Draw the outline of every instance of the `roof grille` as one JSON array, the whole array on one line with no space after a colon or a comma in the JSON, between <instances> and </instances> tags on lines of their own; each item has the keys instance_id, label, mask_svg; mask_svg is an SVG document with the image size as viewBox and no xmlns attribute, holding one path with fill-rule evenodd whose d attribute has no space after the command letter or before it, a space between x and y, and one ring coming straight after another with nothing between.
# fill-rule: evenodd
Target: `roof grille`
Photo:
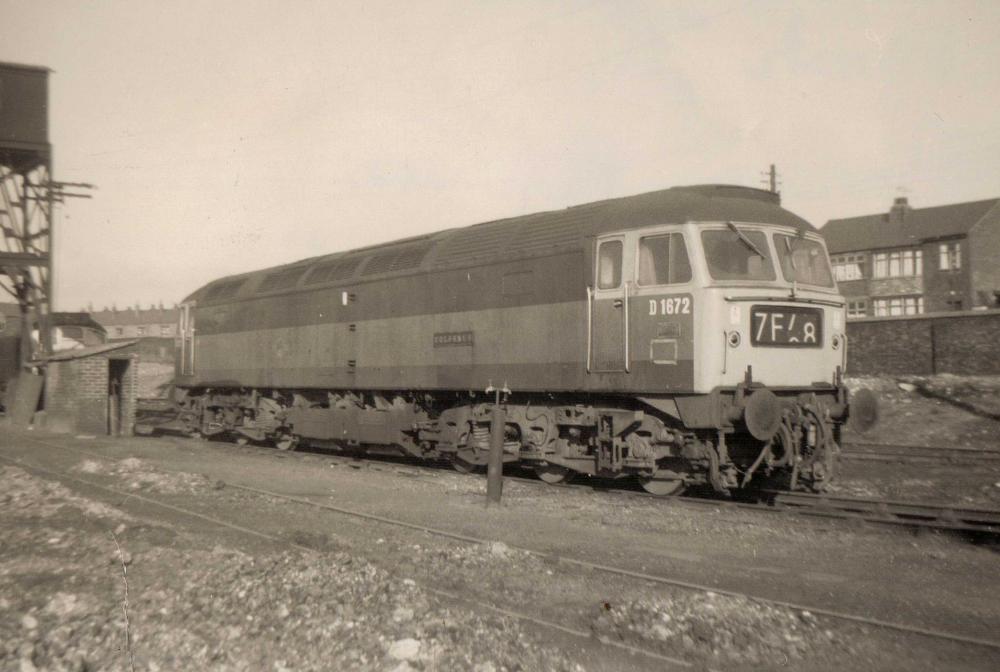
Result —
<instances>
[{"instance_id":1,"label":"roof grille","mask_svg":"<svg viewBox=\"0 0 1000 672\"><path fill-rule=\"evenodd\" d=\"M269 274L260 285L259 292L268 292L288 289L296 285L297 281L300 279L307 269L303 267L292 267Z\"/></svg>"},{"instance_id":2,"label":"roof grille","mask_svg":"<svg viewBox=\"0 0 1000 672\"><path fill-rule=\"evenodd\" d=\"M364 270L363 276L406 270L419 267L426 255L434 244L429 242L424 244L410 246L400 249L390 250L378 253L371 257Z\"/></svg>"},{"instance_id":3,"label":"roof grille","mask_svg":"<svg viewBox=\"0 0 1000 672\"><path fill-rule=\"evenodd\" d=\"M205 300L223 300L231 298L235 296L244 283L246 279L241 279L218 283L206 291Z\"/></svg>"},{"instance_id":4,"label":"roof grille","mask_svg":"<svg viewBox=\"0 0 1000 672\"><path fill-rule=\"evenodd\" d=\"M311 285L337 281L346 279L352 276L364 258L364 256L352 256L354 257L341 258L315 266L304 284Z\"/></svg>"}]
</instances>

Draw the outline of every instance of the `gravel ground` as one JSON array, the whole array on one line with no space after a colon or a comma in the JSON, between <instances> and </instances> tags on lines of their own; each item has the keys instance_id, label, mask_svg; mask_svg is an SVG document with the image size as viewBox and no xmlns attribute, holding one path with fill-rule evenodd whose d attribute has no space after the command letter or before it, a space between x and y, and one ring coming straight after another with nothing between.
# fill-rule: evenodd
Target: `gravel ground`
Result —
<instances>
[{"instance_id":1,"label":"gravel ground","mask_svg":"<svg viewBox=\"0 0 1000 672\"><path fill-rule=\"evenodd\" d=\"M712 593L682 595L667 599L645 599L620 605L605 604L602 613L595 618L594 632L605 633L612 632L624 640L646 647L673 653L684 652L719 662L738 663L756 668L784 667L795 661L827 655L844 647L832 630L824 630L809 612L797 613L785 608L760 603L744 598L723 596Z\"/></svg>"},{"instance_id":2,"label":"gravel ground","mask_svg":"<svg viewBox=\"0 0 1000 672\"><path fill-rule=\"evenodd\" d=\"M869 389L877 394L880 406L879 424L866 434L855 434L847 430L844 434L845 441L852 441L927 446L956 446L978 448L995 448L1000 446L1000 423L962 409L941 399L928 398L920 394L915 387L919 384L959 401L970 401L974 407L987 411L1000 412L1000 376L964 376L940 375L928 377L902 376L872 376L848 378L846 382L850 389Z\"/></svg>"},{"instance_id":3,"label":"gravel ground","mask_svg":"<svg viewBox=\"0 0 1000 672\"><path fill-rule=\"evenodd\" d=\"M910 614L883 614L891 620L906 620L925 608L992 619L993 602L966 595L963 582L948 577L984 574L984 552L937 536L916 541L838 526L827 528L715 506L670 505L507 481L502 509L482 509L484 479L443 471L435 474L389 463L359 470L319 455L291 454L206 442L164 439L82 440L48 438L4 443L6 454L116 488L124 494L93 499L15 468L0 469L0 540L0 669L128 669L122 564L127 568L131 646L137 669L172 669L568 670L670 669L646 657L640 660L598 642L618 642L694 662L694 669L919 669L944 662L956 669L990 669L984 652L852 626L756 600L659 586L640 580L586 571L563 562L562 553L621 566L641 556L651 572L752 592L781 583L781 599L831 606L816 597L875 588L849 584L859 565L894 577L903 586L922 586L918 604L896 603ZM477 546L305 508L229 486L252 475L264 487L289 489L290 494L440 526L456 523L455 531L537 547L575 538L572 547L536 555L499 542ZM251 527L313 550L289 550L291 544L248 543L238 534L141 506L141 495ZM591 632L591 639L577 639L442 596L439 590ZM778 547L797 561L787 565L771 551ZM977 592L988 595L992 585L986 577ZM595 547L578 534L585 530L599 542ZM873 608L887 596L866 599ZM566 533L547 532L556 522Z\"/></svg>"},{"instance_id":4,"label":"gravel ground","mask_svg":"<svg viewBox=\"0 0 1000 672\"><path fill-rule=\"evenodd\" d=\"M127 670L131 651L136 670L206 669L223 670L478 670L583 670L563 652L540 643L515 620L480 614L445 604L407 578L397 576L342 551L324 554L320 563L314 554L293 551L250 554L226 547L199 548L197 540L180 538L170 529L142 524L117 509L72 494L64 487L32 476L17 467L0 467L5 532L0 555L0 670ZM191 475L160 474L156 482L146 481L142 489L181 492L191 481ZM127 612L130 645L126 643L125 581L129 587ZM93 473L94 465L85 461L83 472Z\"/></svg>"},{"instance_id":5,"label":"gravel ground","mask_svg":"<svg viewBox=\"0 0 1000 672\"><path fill-rule=\"evenodd\" d=\"M879 395L880 417L878 425L867 434L854 434L845 428L844 442L865 442L922 446L945 446L995 449L1000 447L1000 423L986 416L1000 412L1000 376L958 376L943 374L936 376L889 376L848 378L847 383L851 389L867 388ZM832 494L991 508L1000 508L1000 461L947 464L842 460L838 468L838 476L829 489ZM943 399L927 397L919 392L921 386L965 406L960 407Z\"/></svg>"}]
</instances>

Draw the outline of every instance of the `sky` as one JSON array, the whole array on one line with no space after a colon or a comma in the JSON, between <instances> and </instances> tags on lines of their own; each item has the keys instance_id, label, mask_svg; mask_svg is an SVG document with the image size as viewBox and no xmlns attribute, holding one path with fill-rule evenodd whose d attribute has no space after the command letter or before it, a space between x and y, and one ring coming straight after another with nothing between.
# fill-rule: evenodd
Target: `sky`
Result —
<instances>
[{"instance_id":1,"label":"sky","mask_svg":"<svg viewBox=\"0 0 1000 672\"><path fill-rule=\"evenodd\" d=\"M1000 196L1000 2L803 2L619 1L339 2L220 0L209 2L0 0L0 60L51 67L49 120L56 180L97 184L93 200L71 200L57 212L56 309L178 302L202 284L225 275L452 227L685 184L726 183L759 187L769 163L777 164L784 206L819 226L831 218L882 212L901 194L920 207Z\"/></svg>"}]
</instances>

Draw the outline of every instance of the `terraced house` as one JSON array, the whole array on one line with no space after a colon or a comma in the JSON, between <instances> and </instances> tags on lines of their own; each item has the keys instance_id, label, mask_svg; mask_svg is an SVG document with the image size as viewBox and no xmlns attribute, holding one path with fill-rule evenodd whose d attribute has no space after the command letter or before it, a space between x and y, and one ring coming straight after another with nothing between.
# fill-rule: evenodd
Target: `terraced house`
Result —
<instances>
[{"instance_id":1,"label":"terraced house","mask_svg":"<svg viewBox=\"0 0 1000 672\"><path fill-rule=\"evenodd\" d=\"M911 208L906 197L898 197L888 212L831 220L820 230L826 240L837 281L848 302L848 318L908 315L1000 307L1000 198L924 208Z\"/></svg>"}]
</instances>

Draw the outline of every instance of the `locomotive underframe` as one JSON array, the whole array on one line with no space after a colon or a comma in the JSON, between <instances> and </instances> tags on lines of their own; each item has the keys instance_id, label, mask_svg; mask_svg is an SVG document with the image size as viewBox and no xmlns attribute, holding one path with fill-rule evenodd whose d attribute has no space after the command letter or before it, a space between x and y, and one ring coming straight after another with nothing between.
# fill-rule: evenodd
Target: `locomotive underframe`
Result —
<instances>
[{"instance_id":1,"label":"locomotive underframe","mask_svg":"<svg viewBox=\"0 0 1000 672\"><path fill-rule=\"evenodd\" d=\"M723 493L754 483L781 481L783 487L821 489L832 478L839 437L839 425L846 417L847 395L843 385L817 384L807 388L767 388L748 379L742 384L705 394L644 396L555 393L543 394L510 394L503 401L507 414L503 460L535 468L544 481L557 482L576 473L611 478L638 477L648 491L671 495L689 486L707 485ZM491 404L484 395L467 392L177 388L176 416L169 422L139 420L137 430L173 429L204 436L228 435L242 441L269 442L286 449L300 444L373 452L391 451L423 459L452 461L463 472L488 462ZM772 402L761 411L749 400Z\"/></svg>"}]
</instances>

